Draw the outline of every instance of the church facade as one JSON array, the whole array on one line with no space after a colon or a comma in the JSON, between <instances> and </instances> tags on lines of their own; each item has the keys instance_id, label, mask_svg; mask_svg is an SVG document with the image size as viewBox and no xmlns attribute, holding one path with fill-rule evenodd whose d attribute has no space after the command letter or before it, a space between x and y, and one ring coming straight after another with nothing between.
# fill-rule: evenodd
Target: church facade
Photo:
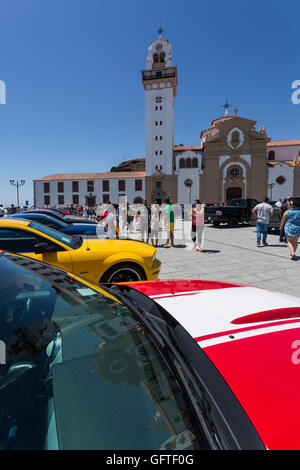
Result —
<instances>
[{"instance_id":1,"label":"church facade","mask_svg":"<svg viewBox=\"0 0 300 470\"><path fill-rule=\"evenodd\" d=\"M117 202L126 195L129 204L140 202L145 198L148 203L161 202L168 196L174 203L189 204L195 199L208 203L225 202L235 197L248 197L261 200L267 195L272 199L283 198L288 195L300 196L300 140L288 141L272 141L262 126L257 129L257 121L239 116L237 108L231 116L226 108L225 115L214 120L209 128L201 131L199 145L186 147L182 145L174 146L174 107L177 90L177 68L172 62L172 49L170 43L159 35L158 39L149 45L145 69L141 71L142 81L145 92L145 171L68 174L57 174L44 177L34 181L34 202L36 206L52 205L86 204L91 205L107 202Z\"/></svg>"}]
</instances>

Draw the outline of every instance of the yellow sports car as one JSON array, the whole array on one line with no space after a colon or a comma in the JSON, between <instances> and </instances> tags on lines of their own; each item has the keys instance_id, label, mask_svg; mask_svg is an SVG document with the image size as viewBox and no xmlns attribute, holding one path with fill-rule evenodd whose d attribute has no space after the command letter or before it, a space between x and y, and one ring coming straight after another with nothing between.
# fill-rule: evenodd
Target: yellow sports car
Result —
<instances>
[{"instance_id":1,"label":"yellow sports car","mask_svg":"<svg viewBox=\"0 0 300 470\"><path fill-rule=\"evenodd\" d=\"M82 276L89 280L96 282L110 283L146 280L157 280L160 271L161 263L156 257L156 249L149 245L137 241L122 239L83 239L79 236L71 237L48 227L29 220L1 218L0 223L0 250L6 250L24 254L30 257L67 270L71 272Z\"/></svg>"}]
</instances>

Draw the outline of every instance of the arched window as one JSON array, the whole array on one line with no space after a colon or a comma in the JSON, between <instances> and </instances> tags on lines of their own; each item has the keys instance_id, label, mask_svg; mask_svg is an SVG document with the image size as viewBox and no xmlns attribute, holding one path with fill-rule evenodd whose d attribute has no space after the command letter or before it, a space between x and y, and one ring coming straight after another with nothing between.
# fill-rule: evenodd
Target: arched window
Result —
<instances>
[{"instance_id":1,"label":"arched window","mask_svg":"<svg viewBox=\"0 0 300 470\"><path fill-rule=\"evenodd\" d=\"M159 58L158 54L154 53L156 54L153 54L153 61L154 63L158 63L159 59Z\"/></svg>"},{"instance_id":2,"label":"arched window","mask_svg":"<svg viewBox=\"0 0 300 470\"><path fill-rule=\"evenodd\" d=\"M234 146L239 144L240 142L240 135L238 131L234 131L232 134L231 139L232 145L234 145Z\"/></svg>"},{"instance_id":3,"label":"arched window","mask_svg":"<svg viewBox=\"0 0 300 470\"><path fill-rule=\"evenodd\" d=\"M193 168L197 168L198 166L198 161L197 157L194 157L192 160L192 166Z\"/></svg>"},{"instance_id":4,"label":"arched window","mask_svg":"<svg viewBox=\"0 0 300 470\"><path fill-rule=\"evenodd\" d=\"M180 158L179 163L179 168L185 168L185 159L184 158Z\"/></svg>"},{"instance_id":5,"label":"arched window","mask_svg":"<svg viewBox=\"0 0 300 470\"><path fill-rule=\"evenodd\" d=\"M269 151L268 156L268 160L275 160L275 153L272 149L272 151Z\"/></svg>"},{"instance_id":6,"label":"arched window","mask_svg":"<svg viewBox=\"0 0 300 470\"><path fill-rule=\"evenodd\" d=\"M165 61L165 54L166 53L162 52L160 54L160 63L164 63Z\"/></svg>"},{"instance_id":7,"label":"arched window","mask_svg":"<svg viewBox=\"0 0 300 470\"><path fill-rule=\"evenodd\" d=\"M187 158L186 161L186 168L191 168L192 167L192 163L191 158Z\"/></svg>"}]
</instances>

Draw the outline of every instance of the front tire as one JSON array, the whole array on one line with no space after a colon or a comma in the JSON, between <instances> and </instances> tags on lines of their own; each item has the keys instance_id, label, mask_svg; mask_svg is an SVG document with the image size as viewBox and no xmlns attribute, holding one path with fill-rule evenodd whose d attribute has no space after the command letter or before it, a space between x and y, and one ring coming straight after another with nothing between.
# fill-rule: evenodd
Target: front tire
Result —
<instances>
[{"instance_id":1,"label":"front tire","mask_svg":"<svg viewBox=\"0 0 300 470\"><path fill-rule=\"evenodd\" d=\"M105 272L100 280L101 283L108 283L129 282L133 282L147 280L146 276L143 270L137 265L133 263L121 263L111 267Z\"/></svg>"},{"instance_id":2,"label":"front tire","mask_svg":"<svg viewBox=\"0 0 300 470\"><path fill-rule=\"evenodd\" d=\"M229 219L228 224L229 227L237 227L239 224L239 219L237 217L233 217Z\"/></svg>"}]
</instances>

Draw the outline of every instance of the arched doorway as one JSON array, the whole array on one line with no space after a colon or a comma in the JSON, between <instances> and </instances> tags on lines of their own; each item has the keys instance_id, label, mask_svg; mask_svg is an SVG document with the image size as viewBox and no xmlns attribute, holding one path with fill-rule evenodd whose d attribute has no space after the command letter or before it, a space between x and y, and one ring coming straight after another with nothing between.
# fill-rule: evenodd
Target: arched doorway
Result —
<instances>
[{"instance_id":1,"label":"arched doorway","mask_svg":"<svg viewBox=\"0 0 300 470\"><path fill-rule=\"evenodd\" d=\"M242 188L238 187L228 187L226 191L226 202L230 201L231 199L238 198L242 198Z\"/></svg>"},{"instance_id":2,"label":"arched doorway","mask_svg":"<svg viewBox=\"0 0 300 470\"><path fill-rule=\"evenodd\" d=\"M155 200L160 206L164 201L164 200L166 197L166 193L165 191L156 189L152 193L151 204L155 203Z\"/></svg>"}]
</instances>

